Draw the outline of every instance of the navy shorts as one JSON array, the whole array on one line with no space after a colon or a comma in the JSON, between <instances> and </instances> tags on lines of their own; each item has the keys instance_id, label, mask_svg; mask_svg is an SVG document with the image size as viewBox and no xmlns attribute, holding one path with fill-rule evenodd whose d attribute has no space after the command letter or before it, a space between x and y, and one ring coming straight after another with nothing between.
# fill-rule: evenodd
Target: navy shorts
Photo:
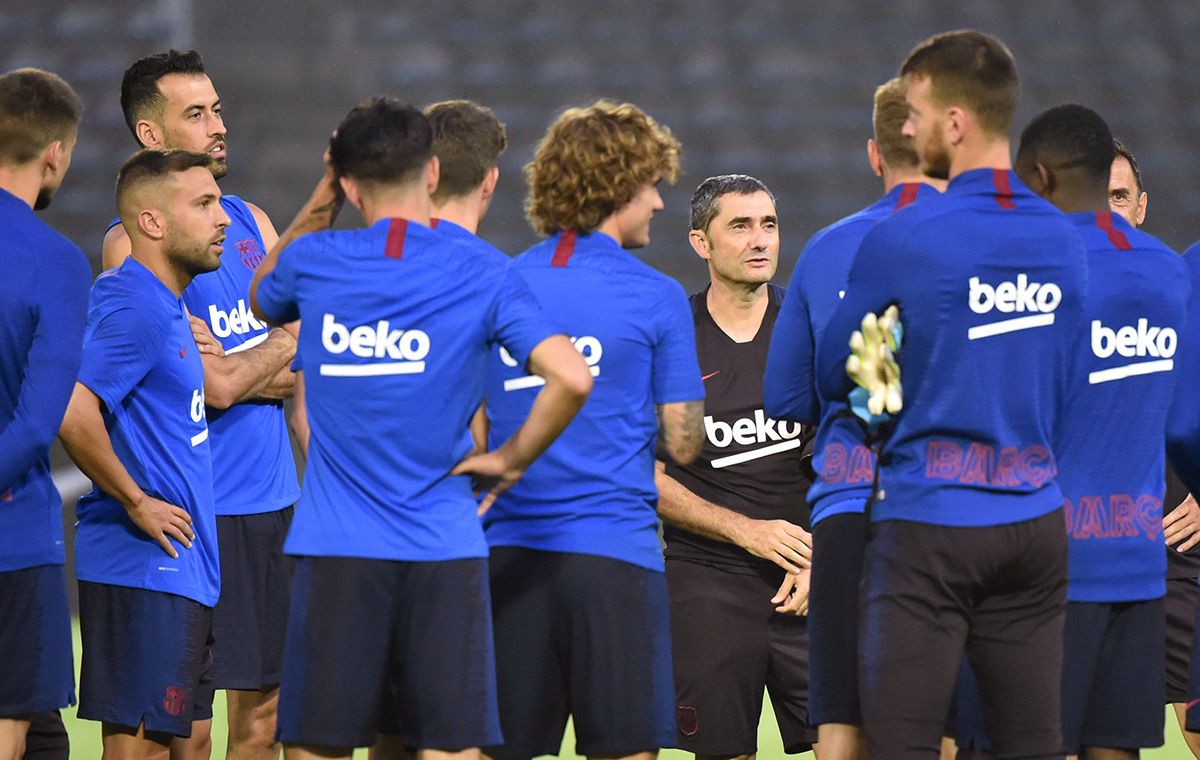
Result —
<instances>
[{"instance_id":1,"label":"navy shorts","mask_svg":"<svg viewBox=\"0 0 1200 760\"><path fill-rule=\"evenodd\" d=\"M20 760L70 760L70 746L69 737L58 709L38 713L31 716L30 726L26 735L25 750Z\"/></svg>"},{"instance_id":2,"label":"navy shorts","mask_svg":"<svg viewBox=\"0 0 1200 760\"><path fill-rule=\"evenodd\" d=\"M505 744L485 749L490 756L512 760L559 753L568 714L573 715L577 754L589 756L621 756L671 746L676 742L675 693L673 681L667 587L665 574L607 557L494 546L490 560L499 688Z\"/></svg>"},{"instance_id":3,"label":"navy shorts","mask_svg":"<svg viewBox=\"0 0 1200 760\"><path fill-rule=\"evenodd\" d=\"M987 711L989 731L996 757L1058 757L1061 752L1061 684L1067 576L1067 541L1060 509L1036 519L992 527L949 527L894 520L874 523L864 571L866 597L861 627L860 687L868 755L893 758L937 756L951 706L964 651L970 657Z\"/></svg>"},{"instance_id":4,"label":"navy shorts","mask_svg":"<svg viewBox=\"0 0 1200 760\"><path fill-rule=\"evenodd\" d=\"M964 657L961 665L955 690L954 701L947 727L946 735L953 737L958 749L987 754L991 753L991 745L987 733L984 712L977 681L968 659Z\"/></svg>"},{"instance_id":5,"label":"navy shorts","mask_svg":"<svg viewBox=\"0 0 1200 760\"><path fill-rule=\"evenodd\" d=\"M1063 732L1065 753L1079 755L1082 747L1110 748L1132 750L1163 745L1164 668L1165 646L1163 601L1157 600L1117 603L1069 603L1067 610L1065 637L1063 683Z\"/></svg>"},{"instance_id":6,"label":"navy shorts","mask_svg":"<svg viewBox=\"0 0 1200 760\"><path fill-rule=\"evenodd\" d=\"M297 557L280 692L278 738L286 744L334 748L366 747L375 743L378 732L400 734L406 747L455 751L498 743L501 739L497 704L490 607L487 585L487 560L481 558L434 562L409 562L359 558Z\"/></svg>"},{"instance_id":7,"label":"navy shorts","mask_svg":"<svg viewBox=\"0 0 1200 760\"><path fill-rule=\"evenodd\" d=\"M279 685L282 667L283 651L291 594L291 585L294 560L283 554L282 547L292 518L293 507L261 514L217 517L217 527L221 569L221 596L215 608L213 622L216 644L214 649L213 678L215 688L256 691Z\"/></svg>"},{"instance_id":8,"label":"navy shorts","mask_svg":"<svg viewBox=\"0 0 1200 760\"><path fill-rule=\"evenodd\" d=\"M1200 585L1195 578L1168 578L1164 604L1166 624L1166 702L1171 703L1182 703L1188 701L1188 691L1192 670L1192 657L1195 646L1196 619L1200 609Z\"/></svg>"},{"instance_id":9,"label":"navy shorts","mask_svg":"<svg viewBox=\"0 0 1200 760\"><path fill-rule=\"evenodd\" d=\"M182 596L143 589L80 581L78 585L83 654L78 717L135 729L143 723L146 731L190 738L193 722L212 718L213 685L211 678L212 648L212 608Z\"/></svg>"},{"instance_id":10,"label":"navy shorts","mask_svg":"<svg viewBox=\"0 0 1200 760\"><path fill-rule=\"evenodd\" d=\"M769 693L786 753L793 754L808 751L817 738L815 729L808 727L808 629L806 617L777 613L772 599L783 580L785 572L770 564L751 575L747 570L733 571L686 560L667 560L666 575L669 595L676 692L676 713L678 734L675 746L700 755L729 756L756 753L764 687Z\"/></svg>"},{"instance_id":11,"label":"navy shorts","mask_svg":"<svg viewBox=\"0 0 1200 760\"><path fill-rule=\"evenodd\" d=\"M0 573L0 718L23 716L67 706L75 702L74 675L71 629L63 565L46 565Z\"/></svg>"},{"instance_id":12,"label":"navy shorts","mask_svg":"<svg viewBox=\"0 0 1200 760\"><path fill-rule=\"evenodd\" d=\"M862 569L867 536L867 523L864 514L851 512L827 516L813 526L813 568L810 587L808 624L810 656L810 723L815 726L827 723L861 725L862 719L858 685L858 639Z\"/></svg>"}]
</instances>

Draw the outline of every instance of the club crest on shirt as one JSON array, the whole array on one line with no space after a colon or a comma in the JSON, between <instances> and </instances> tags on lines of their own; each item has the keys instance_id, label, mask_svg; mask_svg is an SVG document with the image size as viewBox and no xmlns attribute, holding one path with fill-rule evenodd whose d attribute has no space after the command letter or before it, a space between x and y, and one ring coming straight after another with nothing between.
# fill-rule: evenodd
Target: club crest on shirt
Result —
<instances>
[{"instance_id":1,"label":"club crest on shirt","mask_svg":"<svg viewBox=\"0 0 1200 760\"><path fill-rule=\"evenodd\" d=\"M260 245L254 238L248 238L235 242L234 246L238 253L243 264L252 271L257 269L265 257Z\"/></svg>"}]
</instances>

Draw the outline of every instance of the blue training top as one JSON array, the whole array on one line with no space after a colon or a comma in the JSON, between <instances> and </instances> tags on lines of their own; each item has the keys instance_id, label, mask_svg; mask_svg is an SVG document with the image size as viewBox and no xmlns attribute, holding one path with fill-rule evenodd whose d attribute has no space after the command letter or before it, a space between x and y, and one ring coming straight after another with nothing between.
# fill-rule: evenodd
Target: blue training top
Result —
<instances>
[{"instance_id":1,"label":"blue training top","mask_svg":"<svg viewBox=\"0 0 1200 760\"><path fill-rule=\"evenodd\" d=\"M1062 508L1052 447L1061 422L1076 340L1087 328L1082 316L1087 284L1086 253L1078 233L1065 215L1026 188L1011 171L978 168L955 177L944 193L878 223L865 238L850 271L845 296L818 344L818 379L822 396L844 399L854 386L845 371L849 338L867 312L881 313L889 304L898 304L906 335L899 356L905 405L880 453L880 498L872 508L872 520L898 519L948 526L988 526L1026 521Z\"/></svg>"},{"instance_id":2,"label":"blue training top","mask_svg":"<svg viewBox=\"0 0 1200 760\"><path fill-rule=\"evenodd\" d=\"M813 448L813 466L817 476L807 495L813 525L832 514L862 513L874 483L875 454L865 445L863 426L850 412L844 398L828 398L817 394L815 371L816 347L844 292L851 263L864 237L877 222L919 200L938 194L934 187L916 182L897 185L876 203L817 232L803 250L796 265L775 327L764 378L764 397L768 415L819 426Z\"/></svg>"},{"instance_id":3,"label":"blue training top","mask_svg":"<svg viewBox=\"0 0 1200 760\"><path fill-rule=\"evenodd\" d=\"M0 280L0 572L65 562L61 498L52 480L48 450L57 434L78 373L91 271L81 250L38 218L24 201L0 189L0 268L5 274Z\"/></svg>"},{"instance_id":4,"label":"blue training top","mask_svg":"<svg viewBox=\"0 0 1200 760\"><path fill-rule=\"evenodd\" d=\"M256 514L278 510L295 503L301 494L282 402L269 400L247 400L224 410L209 408L215 497L218 516ZM219 202L230 218L220 265L217 270L196 276L183 293L184 302L191 314L204 320L227 354L249 349L266 339L269 328L250 312L247 299L250 281L265 255L265 245L256 220L244 201L234 195L223 195Z\"/></svg>"},{"instance_id":5,"label":"blue training top","mask_svg":"<svg viewBox=\"0 0 1200 760\"><path fill-rule=\"evenodd\" d=\"M212 470L203 393L203 368L182 301L144 266L131 256L119 267L101 274L92 287L79 381L103 401L105 423L116 454L135 482L149 495L185 509L191 516L195 538L190 549L177 545L178 559L171 559L157 543L132 523L123 505L96 487L77 503L76 573L79 580L162 591L186 597L213 607L221 590L212 484Z\"/></svg>"},{"instance_id":6,"label":"blue training top","mask_svg":"<svg viewBox=\"0 0 1200 760\"><path fill-rule=\"evenodd\" d=\"M488 553L469 477L448 474L471 450L468 423L482 400L487 357L499 342L523 363L531 350L556 331L546 323L534 298L501 253L457 242L420 224L397 218L381 220L367 229L316 232L302 237L283 250L276 268L259 283L258 306L275 321L302 319L299 348L305 373L306 403L311 430L304 489L284 548L289 554L422 561L486 557Z\"/></svg>"},{"instance_id":7,"label":"blue training top","mask_svg":"<svg viewBox=\"0 0 1200 760\"><path fill-rule=\"evenodd\" d=\"M1200 376L1200 279L1200 242L1188 248L1182 257L1188 270L1191 292L1185 324L1188 328L1185 334L1181 334L1179 348L1174 359L1179 379L1175 386L1174 399L1167 419L1167 452L1178 475L1191 493L1200 493L1200 398L1189 379Z\"/></svg>"},{"instance_id":8,"label":"blue training top","mask_svg":"<svg viewBox=\"0 0 1200 760\"><path fill-rule=\"evenodd\" d=\"M1069 541L1069 600L1084 602L1122 602L1159 598L1165 594L1166 554L1163 547L1164 431L1176 380L1174 361L1185 322L1191 286L1185 263L1176 253L1151 236L1133 229L1123 218L1108 212L1071 214L1088 250L1089 283L1085 315L1088 328L1076 336L1078 363L1068 404L1067 421L1056 447Z\"/></svg>"},{"instance_id":9,"label":"blue training top","mask_svg":"<svg viewBox=\"0 0 1200 760\"><path fill-rule=\"evenodd\" d=\"M658 528L654 466L657 431L656 405L704 399L690 305L680 284L640 261L605 233L556 233L518 257L513 265L549 314L566 326L595 378L592 394L562 435L529 468L520 481L500 497L484 519L491 546L518 546L540 550L605 556L662 572L664 566ZM496 447L513 434L532 406L540 379L529 375L518 358L496 351L490 358L487 389L490 447Z\"/></svg>"}]
</instances>

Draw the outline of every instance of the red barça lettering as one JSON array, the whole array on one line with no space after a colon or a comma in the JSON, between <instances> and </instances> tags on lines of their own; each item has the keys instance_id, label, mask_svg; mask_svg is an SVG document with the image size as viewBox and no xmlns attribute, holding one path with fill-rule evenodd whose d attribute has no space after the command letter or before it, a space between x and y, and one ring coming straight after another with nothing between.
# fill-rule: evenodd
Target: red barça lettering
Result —
<instances>
[{"instance_id":1,"label":"red bar\u00e7a lettering","mask_svg":"<svg viewBox=\"0 0 1200 760\"><path fill-rule=\"evenodd\" d=\"M848 451L844 444L832 443L824 447L821 475L823 481L829 483L860 483L871 484L874 480L875 454L862 444L856 444Z\"/></svg>"},{"instance_id":2,"label":"red bar\u00e7a lettering","mask_svg":"<svg viewBox=\"0 0 1200 760\"><path fill-rule=\"evenodd\" d=\"M249 238L238 241L234 244L235 249L239 252L240 259L247 268L251 270L256 270L263 260L264 256L263 252L257 241L253 238Z\"/></svg>"},{"instance_id":3,"label":"red bar\u00e7a lettering","mask_svg":"<svg viewBox=\"0 0 1200 760\"><path fill-rule=\"evenodd\" d=\"M1034 445L1022 448L1006 446L997 452L994 446L981 443L971 443L964 448L962 444L948 440L933 440L928 443L925 476L930 479L953 481L973 485L1017 487L1028 484L1038 488L1057 474L1056 465L1049 450L1042 446Z\"/></svg>"},{"instance_id":4,"label":"red bar\u00e7a lettering","mask_svg":"<svg viewBox=\"0 0 1200 760\"><path fill-rule=\"evenodd\" d=\"M1141 535L1146 539L1157 543L1162 540L1162 501L1148 494L1136 496L1121 493L1104 496L1081 496L1074 505L1070 499L1064 499L1064 516L1067 532L1071 538L1079 540L1096 540L1130 538Z\"/></svg>"}]
</instances>

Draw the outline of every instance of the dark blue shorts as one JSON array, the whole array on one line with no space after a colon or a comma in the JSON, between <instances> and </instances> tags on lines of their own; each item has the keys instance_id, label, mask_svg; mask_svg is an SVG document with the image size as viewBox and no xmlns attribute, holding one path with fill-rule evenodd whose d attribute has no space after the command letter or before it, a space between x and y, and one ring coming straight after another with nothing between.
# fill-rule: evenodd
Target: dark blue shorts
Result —
<instances>
[{"instance_id":1,"label":"dark blue shorts","mask_svg":"<svg viewBox=\"0 0 1200 760\"><path fill-rule=\"evenodd\" d=\"M1064 752L1077 755L1084 746L1133 750L1163 745L1163 708L1164 703L1165 631L1163 599L1147 601L1119 603L1069 603L1066 617L1063 684L1063 720Z\"/></svg>"},{"instance_id":2,"label":"dark blue shorts","mask_svg":"<svg viewBox=\"0 0 1200 760\"><path fill-rule=\"evenodd\" d=\"M29 729L26 735L25 751L20 760L70 760L70 741L59 710L49 710L32 715Z\"/></svg>"},{"instance_id":3,"label":"dark blue shorts","mask_svg":"<svg viewBox=\"0 0 1200 760\"><path fill-rule=\"evenodd\" d=\"M0 573L0 718L22 716L66 706L75 702L74 675L70 618L63 565L45 565L36 567Z\"/></svg>"},{"instance_id":4,"label":"dark blue shorts","mask_svg":"<svg viewBox=\"0 0 1200 760\"><path fill-rule=\"evenodd\" d=\"M505 744L486 748L488 755L509 760L559 753L568 715L573 715L577 754L589 756L619 756L671 746L676 742L675 693L673 681L667 587L665 574L601 556L541 551L517 547L493 547L490 563L499 688Z\"/></svg>"},{"instance_id":5,"label":"dark blue shorts","mask_svg":"<svg viewBox=\"0 0 1200 760\"><path fill-rule=\"evenodd\" d=\"M459 750L497 743L501 738L496 693L490 605L487 587L487 559L469 559L435 562L410 562L338 557L298 557L296 564L280 694L278 738L288 745L340 748L372 746L380 732L398 734L413 749Z\"/></svg>"},{"instance_id":6,"label":"dark blue shorts","mask_svg":"<svg viewBox=\"0 0 1200 760\"><path fill-rule=\"evenodd\" d=\"M212 718L212 609L186 597L142 589L82 581L78 583L83 654L78 717L135 729L144 723L146 731L190 738L193 722Z\"/></svg>"},{"instance_id":7,"label":"dark blue shorts","mask_svg":"<svg viewBox=\"0 0 1200 760\"><path fill-rule=\"evenodd\" d=\"M221 596L214 610L213 624L215 636L213 679L215 688L257 691L279 685L280 680L294 560L282 554L282 546L292 519L293 507L261 514L217 517L217 525L221 570Z\"/></svg>"},{"instance_id":8,"label":"dark blue shorts","mask_svg":"<svg viewBox=\"0 0 1200 760\"><path fill-rule=\"evenodd\" d=\"M810 586L808 625L810 658L809 721L814 727L826 723L861 725L862 719L858 685L858 639L862 570L867 534L867 523L864 514L851 512L832 515L818 522L813 528L813 568Z\"/></svg>"},{"instance_id":9,"label":"dark blue shorts","mask_svg":"<svg viewBox=\"0 0 1200 760\"><path fill-rule=\"evenodd\" d=\"M1168 578L1166 595L1164 599L1166 626L1166 699L1168 703L1179 703L1188 701L1188 692L1193 666L1193 652L1195 648L1196 619L1200 609L1200 585L1195 578Z\"/></svg>"},{"instance_id":10,"label":"dark blue shorts","mask_svg":"<svg viewBox=\"0 0 1200 760\"><path fill-rule=\"evenodd\" d=\"M817 739L815 729L808 725L808 685L809 663L807 618L776 612L772 600L784 578L784 571L770 563L753 570L732 570L680 559L666 561L676 688L677 736L675 746L699 755L727 756L756 753L764 689L768 691L786 753L793 754L808 751Z\"/></svg>"}]
</instances>

